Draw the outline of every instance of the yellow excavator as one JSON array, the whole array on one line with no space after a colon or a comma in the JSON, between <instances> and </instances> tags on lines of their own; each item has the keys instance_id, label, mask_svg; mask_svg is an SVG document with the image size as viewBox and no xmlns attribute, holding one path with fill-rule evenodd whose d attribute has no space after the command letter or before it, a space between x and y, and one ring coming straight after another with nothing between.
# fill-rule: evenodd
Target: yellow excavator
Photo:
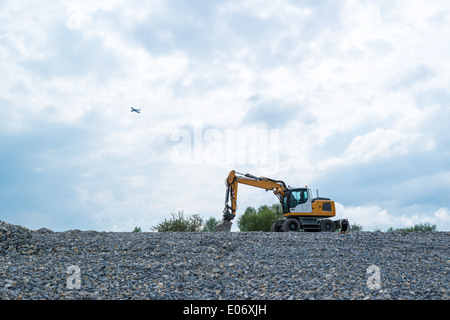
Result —
<instances>
[{"instance_id":1,"label":"yellow excavator","mask_svg":"<svg viewBox=\"0 0 450 320\"><path fill-rule=\"evenodd\" d=\"M348 219L331 220L336 214L335 204L331 199L319 197L312 198L312 194L311 189L306 186L298 188L290 188L282 180L276 180L264 177L259 177L249 174L243 174L232 170L225 181L226 187L225 205L222 222L216 225L215 231L231 231L232 221L236 215L238 185L242 184L273 191L279 200L282 208L283 218L278 220L274 221L271 227L271 232L317 231L333 232L339 229L341 233L348 232Z\"/></svg>"}]
</instances>

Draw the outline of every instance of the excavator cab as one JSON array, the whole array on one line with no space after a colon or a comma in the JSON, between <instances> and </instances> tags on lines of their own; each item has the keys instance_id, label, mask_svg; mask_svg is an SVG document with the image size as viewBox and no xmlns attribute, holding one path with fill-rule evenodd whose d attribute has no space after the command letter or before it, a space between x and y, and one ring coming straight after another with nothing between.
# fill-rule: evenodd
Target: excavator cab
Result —
<instances>
[{"instance_id":1,"label":"excavator cab","mask_svg":"<svg viewBox=\"0 0 450 320\"><path fill-rule=\"evenodd\" d=\"M310 188L299 188L297 189L291 189L285 192L282 202L283 210L283 214L288 214L292 212L302 212L306 213L312 212L311 193Z\"/></svg>"}]
</instances>

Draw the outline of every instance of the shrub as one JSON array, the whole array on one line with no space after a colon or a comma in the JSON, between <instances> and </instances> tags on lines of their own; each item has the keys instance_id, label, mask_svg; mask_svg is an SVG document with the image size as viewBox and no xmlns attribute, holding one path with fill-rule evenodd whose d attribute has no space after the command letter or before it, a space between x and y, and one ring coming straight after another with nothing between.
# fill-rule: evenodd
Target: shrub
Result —
<instances>
[{"instance_id":1,"label":"shrub","mask_svg":"<svg viewBox=\"0 0 450 320\"><path fill-rule=\"evenodd\" d=\"M362 231L363 229L363 227L362 226L355 223L351 225L350 230L353 231Z\"/></svg>"},{"instance_id":2,"label":"shrub","mask_svg":"<svg viewBox=\"0 0 450 320\"><path fill-rule=\"evenodd\" d=\"M215 226L221 221L219 221L213 217L211 217L207 220L206 221L202 230L204 232L214 232L215 230Z\"/></svg>"},{"instance_id":3,"label":"shrub","mask_svg":"<svg viewBox=\"0 0 450 320\"><path fill-rule=\"evenodd\" d=\"M195 214L189 217L185 218L183 211L178 211L178 214L171 213L172 217L170 220L164 219L166 220L151 228L158 232L196 232L201 230L203 223L203 219L199 215Z\"/></svg>"},{"instance_id":4,"label":"shrub","mask_svg":"<svg viewBox=\"0 0 450 320\"><path fill-rule=\"evenodd\" d=\"M247 207L244 213L238 220L238 226L241 231L264 231L269 232L273 223L273 221L279 218L277 211L277 206L276 204L269 207L266 205L260 206L257 211L252 207Z\"/></svg>"},{"instance_id":5,"label":"shrub","mask_svg":"<svg viewBox=\"0 0 450 320\"><path fill-rule=\"evenodd\" d=\"M417 224L412 227L402 228L394 230L397 231L416 232L423 231L436 231L437 228L436 225L432 225L428 223L423 223L425 224ZM392 231L392 228L391 228L387 231Z\"/></svg>"}]
</instances>

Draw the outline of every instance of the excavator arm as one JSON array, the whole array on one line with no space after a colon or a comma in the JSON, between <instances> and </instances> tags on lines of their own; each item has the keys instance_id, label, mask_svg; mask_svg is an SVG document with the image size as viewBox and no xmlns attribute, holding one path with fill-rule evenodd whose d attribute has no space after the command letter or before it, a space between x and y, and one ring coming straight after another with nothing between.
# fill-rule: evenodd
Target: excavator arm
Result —
<instances>
[{"instance_id":1,"label":"excavator arm","mask_svg":"<svg viewBox=\"0 0 450 320\"><path fill-rule=\"evenodd\" d=\"M223 221L216 226L216 231L230 231L232 223L231 222L234 218L236 214L237 206L238 185L242 184L260 188L267 190L272 190L281 202L283 198L284 194L287 190L286 184L280 180L275 180L264 177L257 177L250 174L242 174L232 170L225 181L226 188L225 203L225 207L223 213Z\"/></svg>"}]
</instances>

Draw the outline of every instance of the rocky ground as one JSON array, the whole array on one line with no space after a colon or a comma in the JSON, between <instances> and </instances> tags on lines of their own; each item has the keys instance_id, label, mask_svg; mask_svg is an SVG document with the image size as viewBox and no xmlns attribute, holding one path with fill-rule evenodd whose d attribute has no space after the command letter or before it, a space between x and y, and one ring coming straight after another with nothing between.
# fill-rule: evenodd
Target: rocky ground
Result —
<instances>
[{"instance_id":1,"label":"rocky ground","mask_svg":"<svg viewBox=\"0 0 450 320\"><path fill-rule=\"evenodd\" d=\"M327 233L274 233L252 232L214 233L126 233L70 230L66 232L53 232L45 228L34 231L0 221L0 299L221 299L230 300L253 299L362 299L404 299L449 300L449 232L394 232L390 233L372 232L357 232L349 234Z\"/></svg>"}]
</instances>

